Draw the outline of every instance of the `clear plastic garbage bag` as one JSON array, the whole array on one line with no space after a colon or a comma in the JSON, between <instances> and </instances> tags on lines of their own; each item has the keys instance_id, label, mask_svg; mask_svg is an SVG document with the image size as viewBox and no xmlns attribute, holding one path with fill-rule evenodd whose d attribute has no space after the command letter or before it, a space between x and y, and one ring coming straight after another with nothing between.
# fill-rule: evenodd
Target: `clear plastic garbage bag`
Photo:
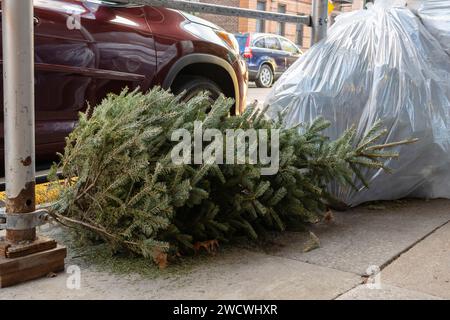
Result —
<instances>
[{"instance_id":1,"label":"clear plastic garbage bag","mask_svg":"<svg viewBox=\"0 0 450 320\"><path fill-rule=\"evenodd\" d=\"M329 31L328 38L314 46L287 71L274 86L265 103L269 107L267 115L275 119L279 112L285 113L285 125L291 127L303 122L309 122L321 116L331 121L333 126L326 132L333 139L338 137L348 128L355 124L359 135L363 134L380 118L389 132L383 142L387 143L412 138L420 138L420 143L398 147L396 151L401 153L400 159L390 161L386 164L394 170L393 174L373 170L366 173L371 188L358 191L333 184L329 190L339 199L348 205L353 206L369 201L398 199L405 197L436 198L442 197L450 198L450 59L438 41L432 36L413 12L405 7L406 0L395 2L383 0L368 9L341 15Z\"/></svg>"},{"instance_id":2,"label":"clear plastic garbage bag","mask_svg":"<svg viewBox=\"0 0 450 320\"><path fill-rule=\"evenodd\" d=\"M417 13L421 19L423 23L429 32L438 40L449 55L450 55L450 0L415 0L417 9Z\"/></svg>"}]
</instances>

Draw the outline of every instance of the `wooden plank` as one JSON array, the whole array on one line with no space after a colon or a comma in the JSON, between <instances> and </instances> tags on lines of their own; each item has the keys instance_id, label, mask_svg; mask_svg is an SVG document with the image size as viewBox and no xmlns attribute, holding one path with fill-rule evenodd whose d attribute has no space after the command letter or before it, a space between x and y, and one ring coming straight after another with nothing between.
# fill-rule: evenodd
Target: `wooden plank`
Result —
<instances>
[{"instance_id":1,"label":"wooden plank","mask_svg":"<svg viewBox=\"0 0 450 320\"><path fill-rule=\"evenodd\" d=\"M48 265L53 263L56 261L63 261L67 254L66 248L58 245L56 248L46 251L32 254L27 256L16 258L8 258L0 257L0 277L4 276L11 273L19 272L30 269L37 268L43 265Z\"/></svg>"},{"instance_id":2,"label":"wooden plank","mask_svg":"<svg viewBox=\"0 0 450 320\"><path fill-rule=\"evenodd\" d=\"M9 248L10 244L6 242L2 239L0 239L0 257L6 257L6 253L8 248Z\"/></svg>"},{"instance_id":3,"label":"wooden plank","mask_svg":"<svg viewBox=\"0 0 450 320\"><path fill-rule=\"evenodd\" d=\"M6 251L6 258L16 258L26 256L35 253L45 251L56 248L57 244L55 240L40 236L32 243L28 244L16 244L18 245L13 244L8 247Z\"/></svg>"},{"instance_id":4,"label":"wooden plank","mask_svg":"<svg viewBox=\"0 0 450 320\"><path fill-rule=\"evenodd\" d=\"M53 272L55 273L64 270L64 262L67 252L66 248L58 245L57 248L50 250L33 254L28 256L12 259L0 257L0 288L8 287L13 285L45 276Z\"/></svg>"},{"instance_id":5,"label":"wooden plank","mask_svg":"<svg viewBox=\"0 0 450 320\"><path fill-rule=\"evenodd\" d=\"M53 262L48 264L44 264L30 268L0 276L0 288L3 288L21 283L31 280L46 276L51 273L56 273L64 271L64 259L58 259Z\"/></svg>"}]
</instances>

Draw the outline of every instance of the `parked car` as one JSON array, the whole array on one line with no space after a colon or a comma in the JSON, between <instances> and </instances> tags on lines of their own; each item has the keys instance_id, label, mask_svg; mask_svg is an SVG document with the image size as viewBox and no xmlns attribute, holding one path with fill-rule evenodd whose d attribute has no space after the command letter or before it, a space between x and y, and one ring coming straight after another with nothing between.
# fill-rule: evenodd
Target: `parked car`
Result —
<instances>
[{"instance_id":1,"label":"parked car","mask_svg":"<svg viewBox=\"0 0 450 320\"><path fill-rule=\"evenodd\" d=\"M212 23L183 12L157 7L130 4L126 1L78 0L34 0L35 24L35 82L36 154L37 160L51 160L55 158L55 153L63 150L65 138L75 127L79 112L85 110L88 103L94 107L109 93L120 93L125 86L132 90L139 87L144 92L157 85L177 93L186 91L186 100L202 91L210 91L212 100L222 94L235 99L236 103L231 113L241 113L246 105L246 93L248 85L248 71L244 60L239 54L239 47L235 37ZM3 107L0 122L0 162L4 162ZM0 98L3 102L3 81L0 87Z\"/></svg>"},{"instance_id":2,"label":"parked car","mask_svg":"<svg viewBox=\"0 0 450 320\"><path fill-rule=\"evenodd\" d=\"M247 62L249 70L249 80L254 81L259 88L269 88L303 53L295 44L286 38L272 34L252 33L246 33L244 34L237 34L236 37L239 43L240 50L240 54L244 57Z\"/></svg>"}]
</instances>

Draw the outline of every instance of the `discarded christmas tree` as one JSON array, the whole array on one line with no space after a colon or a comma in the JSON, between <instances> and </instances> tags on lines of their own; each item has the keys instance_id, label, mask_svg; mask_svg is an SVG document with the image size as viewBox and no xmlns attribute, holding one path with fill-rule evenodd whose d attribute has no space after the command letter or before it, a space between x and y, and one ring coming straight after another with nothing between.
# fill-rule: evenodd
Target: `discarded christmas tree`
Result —
<instances>
[{"instance_id":1,"label":"discarded christmas tree","mask_svg":"<svg viewBox=\"0 0 450 320\"><path fill-rule=\"evenodd\" d=\"M246 235L253 240L268 230L282 230L318 220L324 212L330 197L325 189L332 180L354 187L355 177L367 185L360 170L364 168L384 169L384 160L399 156L383 150L397 145L376 145L377 141L387 132L378 124L364 137L356 142L356 131L351 127L338 141L329 141L322 133L331 123L319 118L299 132L298 128L286 130L280 124L264 120L263 114L249 107L243 115L228 117L233 102L221 97L211 109L206 96L199 96L186 103L159 88L145 94L124 91L120 96L111 95L92 111L92 116L81 115L79 124L67 141L65 152L58 167L66 179L60 190L61 194L51 211L55 218L65 224L76 227L80 235L89 241L105 241L115 251L126 251L153 258L156 263L164 265L168 257L193 252L196 244L208 241L226 242L238 235ZM174 164L172 151L177 142L172 141L172 133L179 128L194 134L194 121L202 121L203 130L214 128L225 134L227 129L266 129L270 138L272 130L279 130L279 171L274 175L261 175L262 164Z\"/></svg>"}]
</instances>

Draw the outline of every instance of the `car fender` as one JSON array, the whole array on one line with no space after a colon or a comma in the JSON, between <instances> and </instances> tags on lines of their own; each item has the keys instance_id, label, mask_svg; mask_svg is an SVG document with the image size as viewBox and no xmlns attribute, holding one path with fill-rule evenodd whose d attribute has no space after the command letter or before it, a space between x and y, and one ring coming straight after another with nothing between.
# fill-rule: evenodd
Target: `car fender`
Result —
<instances>
[{"instance_id":1,"label":"car fender","mask_svg":"<svg viewBox=\"0 0 450 320\"><path fill-rule=\"evenodd\" d=\"M169 71L165 79L162 84L163 89L169 89L172 85L177 75L186 67L192 64L201 63L207 63L216 65L222 67L230 76L233 82L233 84L235 95L234 99L237 106L241 105L240 104L240 94L239 83L235 72L231 64L225 60L219 57L212 55L208 54L194 53L182 57L176 61Z\"/></svg>"}]
</instances>

